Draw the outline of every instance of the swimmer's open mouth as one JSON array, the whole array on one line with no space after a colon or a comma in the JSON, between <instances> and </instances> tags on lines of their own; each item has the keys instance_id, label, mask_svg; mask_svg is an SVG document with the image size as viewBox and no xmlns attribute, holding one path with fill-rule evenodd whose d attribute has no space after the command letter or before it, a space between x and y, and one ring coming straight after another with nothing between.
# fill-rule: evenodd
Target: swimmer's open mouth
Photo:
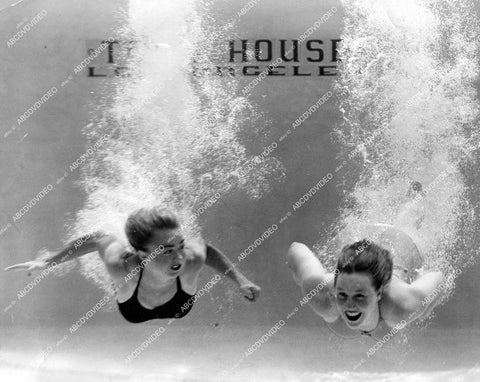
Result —
<instances>
[{"instance_id":1,"label":"swimmer's open mouth","mask_svg":"<svg viewBox=\"0 0 480 382\"><path fill-rule=\"evenodd\" d=\"M170 268L171 270L176 271L181 270L179 269L183 266L180 264L174 264L176 265L172 265Z\"/></svg>"},{"instance_id":2,"label":"swimmer's open mouth","mask_svg":"<svg viewBox=\"0 0 480 382\"><path fill-rule=\"evenodd\" d=\"M360 312L347 312L346 310L345 315L348 320L353 322L358 320L360 317L362 313Z\"/></svg>"}]
</instances>

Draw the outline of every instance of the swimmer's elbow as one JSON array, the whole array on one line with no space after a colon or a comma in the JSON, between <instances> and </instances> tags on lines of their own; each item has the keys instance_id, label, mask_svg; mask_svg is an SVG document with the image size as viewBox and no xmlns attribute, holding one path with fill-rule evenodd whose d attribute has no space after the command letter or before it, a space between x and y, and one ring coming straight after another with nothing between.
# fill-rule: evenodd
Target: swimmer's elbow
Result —
<instances>
[{"instance_id":1,"label":"swimmer's elbow","mask_svg":"<svg viewBox=\"0 0 480 382\"><path fill-rule=\"evenodd\" d=\"M448 288L448 283L447 281L444 273L440 271L435 271L437 272L432 272L432 283L434 286L433 290L437 292L438 298L435 299L436 303L438 303L443 297L445 295Z\"/></svg>"},{"instance_id":2,"label":"swimmer's elbow","mask_svg":"<svg viewBox=\"0 0 480 382\"><path fill-rule=\"evenodd\" d=\"M297 242L292 242L291 246L290 244L288 251L288 254L293 254L307 250L309 250L307 246L301 243Z\"/></svg>"},{"instance_id":3,"label":"swimmer's elbow","mask_svg":"<svg viewBox=\"0 0 480 382\"><path fill-rule=\"evenodd\" d=\"M291 243L290 248L295 248L305 246L305 245L299 242L292 242L292 245Z\"/></svg>"},{"instance_id":4,"label":"swimmer's elbow","mask_svg":"<svg viewBox=\"0 0 480 382\"><path fill-rule=\"evenodd\" d=\"M444 282L445 280L445 274L441 271L436 271L438 272L433 272L435 277L439 280L437 281L439 284Z\"/></svg>"},{"instance_id":5,"label":"swimmer's elbow","mask_svg":"<svg viewBox=\"0 0 480 382\"><path fill-rule=\"evenodd\" d=\"M424 274L419 278L414 281L410 286L411 291L419 295L419 296L423 295L427 295L431 293L435 289L439 288L444 283L445 279L443 272L439 271L429 272Z\"/></svg>"},{"instance_id":6,"label":"swimmer's elbow","mask_svg":"<svg viewBox=\"0 0 480 382\"><path fill-rule=\"evenodd\" d=\"M422 290L421 291L423 295L428 295L435 291L442 290L445 285L445 277L442 271L436 271L434 272L430 272L424 275L423 275L421 279L415 282L422 281L424 282L420 286Z\"/></svg>"}]
</instances>

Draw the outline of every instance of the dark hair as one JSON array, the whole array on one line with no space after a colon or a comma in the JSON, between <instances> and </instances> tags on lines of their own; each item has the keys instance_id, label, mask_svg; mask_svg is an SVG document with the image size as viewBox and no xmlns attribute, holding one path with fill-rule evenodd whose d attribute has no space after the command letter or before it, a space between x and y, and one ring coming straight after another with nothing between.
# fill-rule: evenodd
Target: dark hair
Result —
<instances>
[{"instance_id":1,"label":"dark hair","mask_svg":"<svg viewBox=\"0 0 480 382\"><path fill-rule=\"evenodd\" d=\"M146 250L145 246L150 240L155 230L172 229L179 228L179 223L175 214L166 209L165 210L158 206L151 208L142 208L131 213L127 219L125 226L125 232L128 240L132 247L137 250Z\"/></svg>"},{"instance_id":2,"label":"dark hair","mask_svg":"<svg viewBox=\"0 0 480 382\"><path fill-rule=\"evenodd\" d=\"M391 280L393 265L392 257L389 251L383 248L369 240L364 239L351 245L347 245L343 248L337 261L337 269L335 272L334 286L336 283L338 274L345 273L363 272L371 276L373 285L377 292L381 286L385 285Z\"/></svg>"}]
</instances>

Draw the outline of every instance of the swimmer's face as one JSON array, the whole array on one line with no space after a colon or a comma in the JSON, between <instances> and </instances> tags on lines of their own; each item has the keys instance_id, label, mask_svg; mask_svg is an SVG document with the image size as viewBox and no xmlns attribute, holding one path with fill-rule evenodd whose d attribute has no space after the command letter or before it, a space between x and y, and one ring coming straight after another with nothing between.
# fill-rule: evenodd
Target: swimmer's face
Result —
<instances>
[{"instance_id":1,"label":"swimmer's face","mask_svg":"<svg viewBox=\"0 0 480 382\"><path fill-rule=\"evenodd\" d=\"M364 273L342 273L338 275L336 283L335 292L336 300L338 309L342 317L348 326L353 329L358 329L365 320L378 309L378 302L382 294L374 289L371 277Z\"/></svg>"},{"instance_id":2,"label":"swimmer's face","mask_svg":"<svg viewBox=\"0 0 480 382\"><path fill-rule=\"evenodd\" d=\"M151 256L150 257L157 267L161 269L167 276L174 277L182 273L186 262L185 245L185 241L179 229L175 229L173 230L159 230L154 233L146 248L145 257Z\"/></svg>"}]
</instances>

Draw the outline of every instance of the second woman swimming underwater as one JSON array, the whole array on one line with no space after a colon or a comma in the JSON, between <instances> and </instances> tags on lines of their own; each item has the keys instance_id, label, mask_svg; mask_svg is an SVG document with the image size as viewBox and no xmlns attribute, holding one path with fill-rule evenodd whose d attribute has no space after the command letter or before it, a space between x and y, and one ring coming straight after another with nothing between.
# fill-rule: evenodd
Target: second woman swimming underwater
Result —
<instances>
[{"instance_id":1,"label":"second woman swimming underwater","mask_svg":"<svg viewBox=\"0 0 480 382\"><path fill-rule=\"evenodd\" d=\"M131 214L128 218L125 227L126 236L133 250L129 250L122 242L112 235L102 232L95 232L72 242L57 254L51 253L46 257L8 267L6 270L17 269L33 270L46 268L50 265L68 261L91 252L97 251L104 263L117 291L117 301L120 312L125 319L133 323L138 323L153 319L170 318L180 318L187 315L193 305L199 274L205 264L234 280L247 300L254 301L258 298L260 289L237 270L224 254L201 239L185 240L176 216L170 212L156 207L149 209L141 209Z\"/></svg>"},{"instance_id":2,"label":"second woman swimming underwater","mask_svg":"<svg viewBox=\"0 0 480 382\"><path fill-rule=\"evenodd\" d=\"M343 321L348 328L362 334L372 334L383 322L388 327L393 328L402 322L407 323L428 315L441 299L441 285L444 280L443 272L430 272L416 278L413 282L409 283L405 276L409 270L394 266L390 251L368 240L362 240L343 247L338 258L335 273L329 273L307 246L293 242L287 254L287 262L291 269L295 281L301 288L304 294L311 296L307 304L328 323L333 323L339 320ZM392 227L391 234L407 236ZM315 289L316 293L308 293Z\"/></svg>"}]
</instances>

